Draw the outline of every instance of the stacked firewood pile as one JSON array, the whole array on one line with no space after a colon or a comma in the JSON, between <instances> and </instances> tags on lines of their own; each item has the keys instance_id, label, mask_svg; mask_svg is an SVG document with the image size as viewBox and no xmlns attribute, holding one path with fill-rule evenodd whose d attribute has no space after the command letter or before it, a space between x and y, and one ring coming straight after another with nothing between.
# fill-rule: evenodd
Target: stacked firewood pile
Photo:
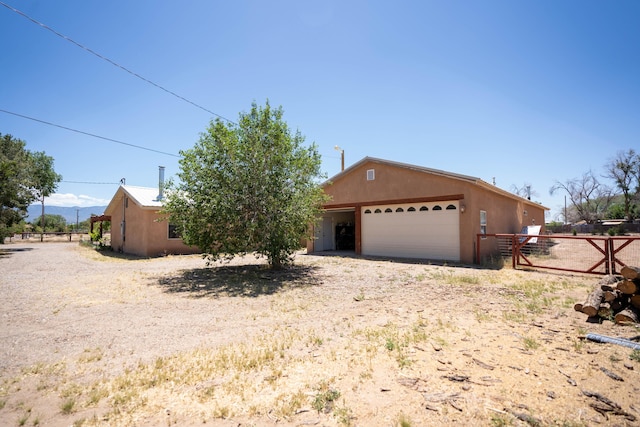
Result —
<instances>
[{"instance_id":1,"label":"stacked firewood pile","mask_svg":"<svg viewBox=\"0 0 640 427\"><path fill-rule=\"evenodd\" d=\"M603 277L589 295L584 303L575 305L574 309L585 314L590 318L596 319L600 318L609 320L613 320L616 324L625 323L636 323L640 322L640 268L624 266L621 271L621 277L610 275Z\"/></svg>"}]
</instances>

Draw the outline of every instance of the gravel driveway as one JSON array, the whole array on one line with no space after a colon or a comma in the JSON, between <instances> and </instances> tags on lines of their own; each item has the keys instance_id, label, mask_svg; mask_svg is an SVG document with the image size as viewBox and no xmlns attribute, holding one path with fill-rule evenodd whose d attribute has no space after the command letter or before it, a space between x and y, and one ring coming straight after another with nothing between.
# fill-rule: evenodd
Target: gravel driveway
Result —
<instances>
[{"instance_id":1,"label":"gravel driveway","mask_svg":"<svg viewBox=\"0 0 640 427\"><path fill-rule=\"evenodd\" d=\"M146 359L200 346L214 345L248 336L269 324L256 325L246 314L263 308L264 295L229 300L218 298L213 293L228 295L233 289L189 288L190 279L205 278L210 273L201 257L196 255L148 259L129 259L100 254L70 243L45 243L47 244L6 245L0 257L0 282L5 301L0 310L1 321L0 336L0 370L7 371L41 362L46 363L79 354L90 348L108 348L113 355L123 355L113 359L113 366L122 367L122 361ZM228 269L248 263L255 265L258 261L250 257L224 265ZM189 271L190 278L179 279L181 271ZM175 293L186 298L176 298Z\"/></svg>"},{"instance_id":2,"label":"gravel driveway","mask_svg":"<svg viewBox=\"0 0 640 427\"><path fill-rule=\"evenodd\" d=\"M281 425L522 425L522 418L541 425L621 425L634 422L640 411L635 398L640 390L640 370L624 348L583 342L577 337L587 331L613 336L637 335L637 329L586 323L583 314L573 311L573 304L583 298L598 278L509 270L492 270L393 260L299 254L294 268L281 272L265 270L263 262L249 256L209 268L199 255L133 259L95 251L73 243L0 244L0 288L5 302L0 308L0 425L95 426L218 425L222 426ZM594 410L593 399L581 391L592 391L621 405L615 415ZM202 377L208 360L236 361ZM331 391L341 399L317 411L318 398ZM623 381L604 375L614 371Z\"/></svg>"}]
</instances>

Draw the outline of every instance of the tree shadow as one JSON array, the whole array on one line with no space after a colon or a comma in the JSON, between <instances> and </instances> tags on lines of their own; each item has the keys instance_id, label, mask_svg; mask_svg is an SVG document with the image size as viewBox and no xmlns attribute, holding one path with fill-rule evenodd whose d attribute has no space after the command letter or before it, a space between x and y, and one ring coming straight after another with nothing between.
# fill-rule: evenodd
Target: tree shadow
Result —
<instances>
[{"instance_id":1,"label":"tree shadow","mask_svg":"<svg viewBox=\"0 0 640 427\"><path fill-rule=\"evenodd\" d=\"M355 251L349 250L333 250L331 251L313 252L308 254L304 254L301 256L331 257L338 258L346 258L359 260L380 261L400 264L421 265L446 266L452 267L474 269L484 269L484 266L473 264L469 264L453 261L422 258L408 258L384 256L380 256L356 254Z\"/></svg>"},{"instance_id":2,"label":"tree shadow","mask_svg":"<svg viewBox=\"0 0 640 427\"><path fill-rule=\"evenodd\" d=\"M308 266L293 266L280 270L272 270L263 265L244 265L240 266L223 266L183 270L177 275L168 276L159 278L157 283L167 293L186 294L192 298L246 297L255 297L274 294L284 290L299 288L304 288L321 285L322 281L317 274L318 267Z\"/></svg>"},{"instance_id":3,"label":"tree shadow","mask_svg":"<svg viewBox=\"0 0 640 427\"><path fill-rule=\"evenodd\" d=\"M2 248L4 249L0 249L0 258L4 257L8 257L18 252L24 252L33 250L33 248Z\"/></svg>"}]
</instances>

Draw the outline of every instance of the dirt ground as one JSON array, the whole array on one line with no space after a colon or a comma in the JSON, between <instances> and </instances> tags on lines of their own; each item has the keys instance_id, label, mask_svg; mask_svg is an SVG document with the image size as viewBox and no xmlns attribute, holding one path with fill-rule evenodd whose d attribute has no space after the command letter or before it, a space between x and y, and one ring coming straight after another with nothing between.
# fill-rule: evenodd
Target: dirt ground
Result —
<instances>
[{"instance_id":1,"label":"dirt ground","mask_svg":"<svg viewBox=\"0 0 640 427\"><path fill-rule=\"evenodd\" d=\"M301 426L410 426L505 425L612 426L640 425L640 365L638 353L619 345L597 343L580 338L588 333L633 339L640 335L636 326L618 326L609 321L591 323L572 306L582 301L600 277L361 258L334 253L321 256L298 254L294 269L276 273L265 269L263 261L250 256L208 267L199 256L172 256L154 259L132 259L94 251L75 243L13 243L0 245L0 287L4 302L0 307L0 425L5 426L161 426L165 425L262 426L282 425Z\"/></svg>"}]
</instances>

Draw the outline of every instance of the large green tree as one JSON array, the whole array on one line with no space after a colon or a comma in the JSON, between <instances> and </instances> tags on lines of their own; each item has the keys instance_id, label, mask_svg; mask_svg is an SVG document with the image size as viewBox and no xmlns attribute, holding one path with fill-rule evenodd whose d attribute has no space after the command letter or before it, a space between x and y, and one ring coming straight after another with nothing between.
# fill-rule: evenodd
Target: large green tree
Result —
<instances>
[{"instance_id":1,"label":"large green tree","mask_svg":"<svg viewBox=\"0 0 640 427\"><path fill-rule=\"evenodd\" d=\"M6 237L12 234L11 227L22 219L26 214L27 207L34 201L51 194L56 188L61 178L53 169L53 159L42 152L32 152L26 149L26 143L7 134L0 134L0 239L0 243Z\"/></svg>"},{"instance_id":2,"label":"large green tree","mask_svg":"<svg viewBox=\"0 0 640 427\"><path fill-rule=\"evenodd\" d=\"M322 203L326 198L319 184L321 159L315 144L305 145L305 139L297 130L294 134L283 119L283 108L271 108L268 102L263 108L254 102L250 112L240 114L238 124L224 122L219 119L212 122L192 149L181 152L179 181L168 181L164 211L169 220L178 228L185 243L199 247L210 262L250 253L265 256L273 269L292 263L294 253L300 246L301 239L308 236L310 224L318 217Z\"/></svg>"}]
</instances>

